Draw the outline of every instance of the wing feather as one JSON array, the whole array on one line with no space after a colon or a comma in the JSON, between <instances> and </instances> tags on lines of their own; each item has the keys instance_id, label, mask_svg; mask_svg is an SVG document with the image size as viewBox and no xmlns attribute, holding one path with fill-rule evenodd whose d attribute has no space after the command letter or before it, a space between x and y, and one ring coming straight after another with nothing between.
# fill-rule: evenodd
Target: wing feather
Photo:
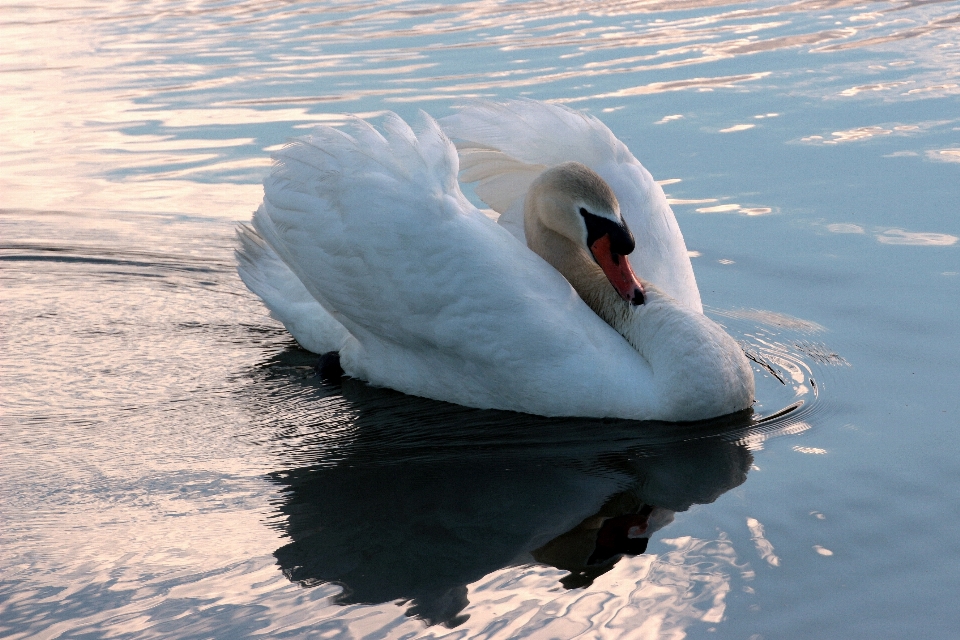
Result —
<instances>
[{"instance_id":1,"label":"wing feather","mask_svg":"<svg viewBox=\"0 0 960 640\"><path fill-rule=\"evenodd\" d=\"M637 248L630 259L639 275L694 310L702 312L702 304L683 236L661 188L621 141L597 118L562 106L529 100L514 100L503 103L475 102L440 121L445 133L455 139L466 169L461 178L466 182L477 182L476 193L486 204L501 214L499 222L522 240L522 198L529 186L544 168L575 160L589 166L608 182L618 198L623 216L637 240Z\"/></svg>"}]
</instances>

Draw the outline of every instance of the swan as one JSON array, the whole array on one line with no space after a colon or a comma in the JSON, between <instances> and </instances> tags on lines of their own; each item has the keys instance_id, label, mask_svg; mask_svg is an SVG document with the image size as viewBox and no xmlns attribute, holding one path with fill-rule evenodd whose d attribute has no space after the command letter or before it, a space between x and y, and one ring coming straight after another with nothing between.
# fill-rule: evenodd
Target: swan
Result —
<instances>
[{"instance_id":1,"label":"swan","mask_svg":"<svg viewBox=\"0 0 960 640\"><path fill-rule=\"evenodd\" d=\"M736 341L703 314L684 243L661 190L618 139L597 120L560 107L526 101L506 104L513 121L497 105L479 104L439 123L423 112L416 131L394 113L385 114L378 129L358 118L345 130L324 126L292 142L276 155L274 170L264 183L264 197L250 224L239 226L238 270L241 278L304 348L317 353L337 352L343 372L377 386L472 407L509 410L549 416L613 417L643 420L692 421L732 413L753 404L753 371ZM550 131L568 146L523 156L490 134L498 112L510 143L523 139L511 126L537 141ZM466 178L478 181L477 194L502 212L500 225L467 201L456 179L463 156ZM444 129L461 141L459 153Z\"/></svg>"}]
</instances>

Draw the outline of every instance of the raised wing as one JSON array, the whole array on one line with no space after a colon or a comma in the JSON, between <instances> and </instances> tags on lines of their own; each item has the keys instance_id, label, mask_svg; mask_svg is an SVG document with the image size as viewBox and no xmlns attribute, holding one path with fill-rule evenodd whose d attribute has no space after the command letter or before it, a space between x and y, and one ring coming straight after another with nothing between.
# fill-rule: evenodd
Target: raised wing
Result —
<instances>
[{"instance_id":1,"label":"raised wing","mask_svg":"<svg viewBox=\"0 0 960 640\"><path fill-rule=\"evenodd\" d=\"M518 238L523 238L522 201L528 187L544 168L570 161L577 161L590 167L609 183L618 198L622 215L636 238L638 249L629 257L638 274L693 310L702 311L702 304L683 236L661 188L621 141L597 118L560 106L529 100L516 100L500 104L485 102L471 103L456 114L439 120L444 132L456 141L461 160L461 181L476 182L475 191L482 200L501 214L500 223Z\"/></svg>"}]
</instances>

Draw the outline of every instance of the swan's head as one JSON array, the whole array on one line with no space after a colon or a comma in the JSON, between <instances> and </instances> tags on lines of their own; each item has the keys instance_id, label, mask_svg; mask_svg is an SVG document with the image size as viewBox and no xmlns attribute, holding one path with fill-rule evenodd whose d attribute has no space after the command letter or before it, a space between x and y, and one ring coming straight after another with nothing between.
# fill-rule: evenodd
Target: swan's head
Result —
<instances>
[{"instance_id":1,"label":"swan's head","mask_svg":"<svg viewBox=\"0 0 960 640\"><path fill-rule=\"evenodd\" d=\"M531 248L571 279L563 265L570 265L570 256L558 256L556 252L566 250L550 240L551 232L565 239L590 256L622 299L633 305L644 304L643 287L634 272L627 257L635 248L634 237L621 216L618 202L611 188L598 174L586 166L576 162L567 162L544 171L531 185L526 198L524 216L526 237Z\"/></svg>"}]
</instances>

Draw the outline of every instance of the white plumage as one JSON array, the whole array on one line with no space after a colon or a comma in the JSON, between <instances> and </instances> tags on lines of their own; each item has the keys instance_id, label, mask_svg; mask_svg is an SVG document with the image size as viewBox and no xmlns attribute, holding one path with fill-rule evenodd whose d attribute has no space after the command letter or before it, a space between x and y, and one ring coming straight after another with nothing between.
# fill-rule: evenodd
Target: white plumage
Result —
<instances>
[{"instance_id":1,"label":"white plumage","mask_svg":"<svg viewBox=\"0 0 960 640\"><path fill-rule=\"evenodd\" d=\"M538 414L676 420L699 419L744 408L752 401L753 385L731 391L724 380L703 379L690 331L680 331L687 343L679 346L662 334L654 356L644 357L588 307L559 272L468 202L459 189L457 149L427 114L416 133L394 113L385 116L380 131L358 119L345 131L323 126L276 154L276 167L265 183L265 198L250 227L240 228L239 275L304 347L314 352L339 351L344 373L398 391L475 407L514 410ZM659 187L626 149L599 121L559 107L527 101L470 107L442 122L449 133L461 140L466 179L481 179L477 194L512 222L529 184L547 167L569 159L588 165L608 181L637 240L637 251L630 256L642 280L654 284L654 301L684 309L670 322L692 327L711 322L701 315L699 297L680 231ZM670 349L681 354L674 371L655 371L649 362L670 362ZM717 339L712 328L704 336Z\"/></svg>"}]
</instances>

